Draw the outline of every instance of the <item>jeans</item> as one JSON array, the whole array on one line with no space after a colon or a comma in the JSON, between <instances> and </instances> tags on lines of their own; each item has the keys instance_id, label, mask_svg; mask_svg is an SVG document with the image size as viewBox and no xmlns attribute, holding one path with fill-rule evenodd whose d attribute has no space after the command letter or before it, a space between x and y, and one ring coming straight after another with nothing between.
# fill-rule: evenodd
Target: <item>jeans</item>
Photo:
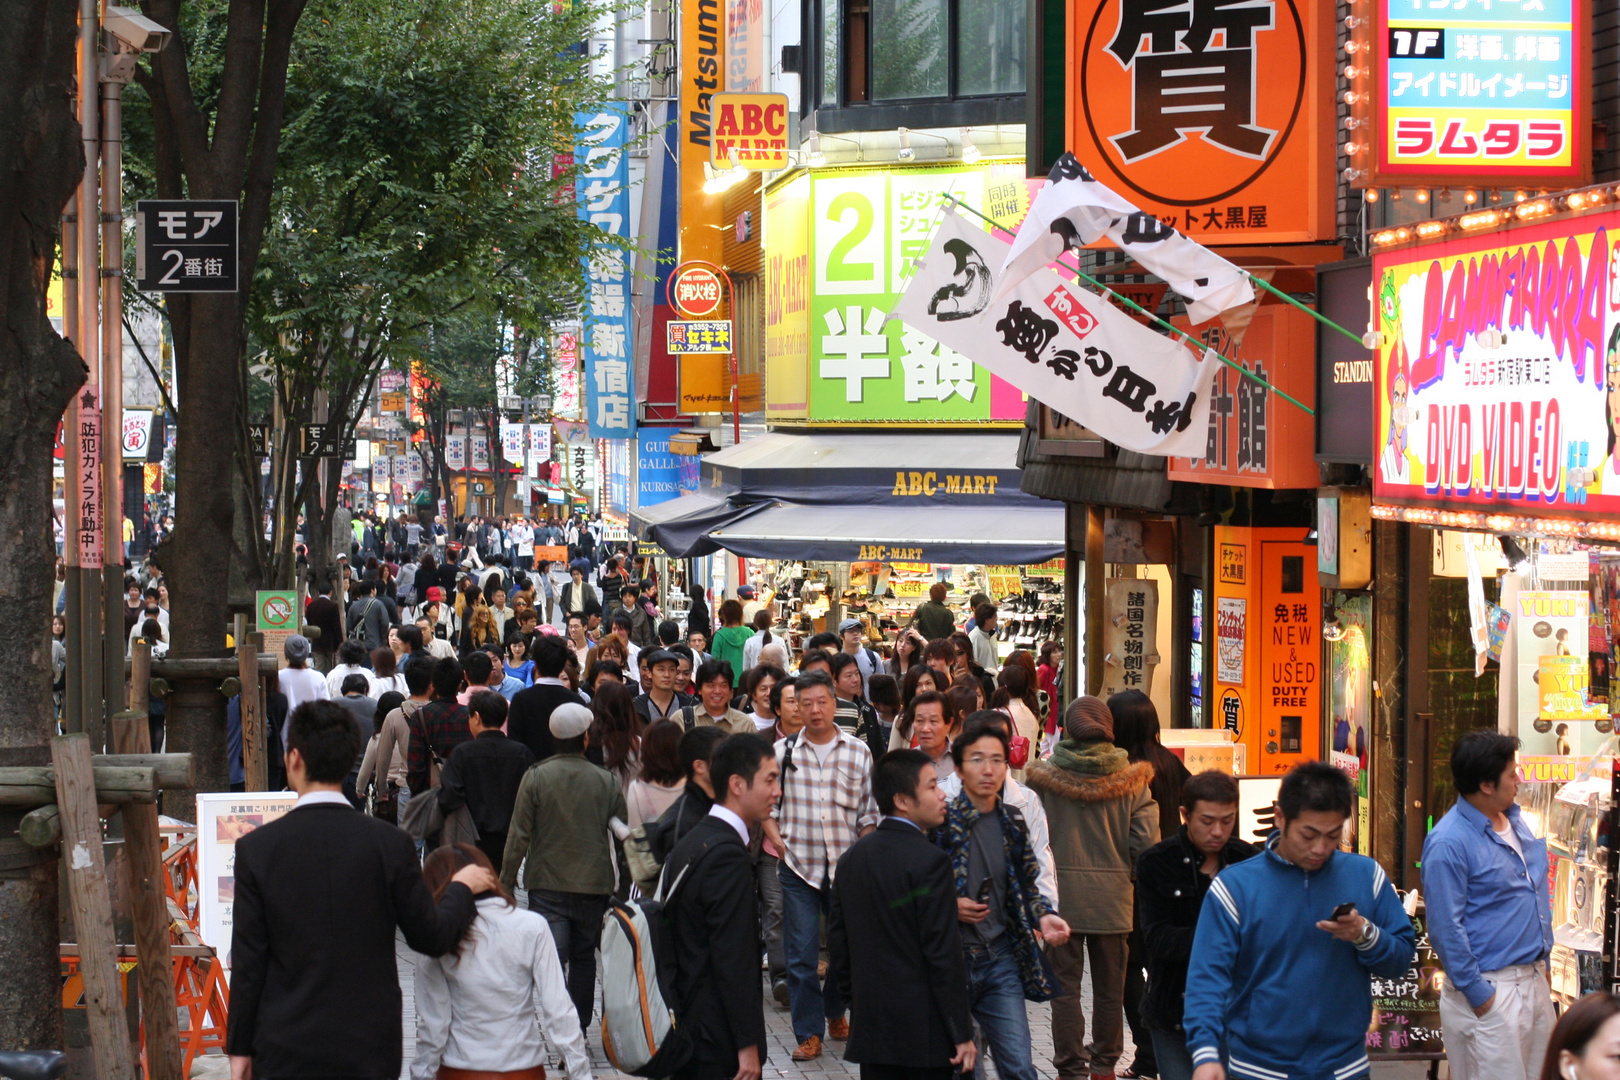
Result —
<instances>
[{"instance_id":1,"label":"jeans","mask_svg":"<svg viewBox=\"0 0 1620 1080\"><path fill-rule=\"evenodd\" d=\"M835 979L829 974L824 985L818 973L822 919L830 909L830 888L813 888L784 862L778 867L782 896L783 930L791 1013L795 1039L800 1043L813 1036L820 1037L825 1034L825 1021L838 1019L844 1014L844 1005Z\"/></svg>"},{"instance_id":2,"label":"jeans","mask_svg":"<svg viewBox=\"0 0 1620 1080\"><path fill-rule=\"evenodd\" d=\"M1194 1068L1183 1032L1167 1030L1154 1026L1149 1028L1160 1080L1191 1080ZM1137 1061L1141 1059L1140 1046Z\"/></svg>"},{"instance_id":3,"label":"jeans","mask_svg":"<svg viewBox=\"0 0 1620 1080\"><path fill-rule=\"evenodd\" d=\"M778 858L762 852L756 866L756 870L762 938L766 946L769 978L772 986L788 977L783 930L783 898Z\"/></svg>"},{"instance_id":4,"label":"jeans","mask_svg":"<svg viewBox=\"0 0 1620 1080\"><path fill-rule=\"evenodd\" d=\"M568 993L575 1006L582 1031L587 1029L592 1018L595 993L596 962L595 956L607 907L607 897L542 890L531 890L528 895L530 909L543 915L547 920L561 961L566 971Z\"/></svg>"},{"instance_id":5,"label":"jeans","mask_svg":"<svg viewBox=\"0 0 1620 1080\"><path fill-rule=\"evenodd\" d=\"M993 1057L997 1075L1002 1080L1037 1080L1031 1052L1031 1038L1021 977L1009 943L1003 938L988 946L969 946L966 951L971 1012Z\"/></svg>"}]
</instances>

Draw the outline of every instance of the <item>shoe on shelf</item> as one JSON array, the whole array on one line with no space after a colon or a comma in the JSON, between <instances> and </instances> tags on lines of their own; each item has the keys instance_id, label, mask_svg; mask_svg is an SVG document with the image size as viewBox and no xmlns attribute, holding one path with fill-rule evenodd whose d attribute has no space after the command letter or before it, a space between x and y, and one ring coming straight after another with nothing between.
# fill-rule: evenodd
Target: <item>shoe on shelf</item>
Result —
<instances>
[{"instance_id":1,"label":"shoe on shelf","mask_svg":"<svg viewBox=\"0 0 1620 1080\"><path fill-rule=\"evenodd\" d=\"M822 1039L818 1036L810 1036L801 1043L791 1054L791 1059L795 1061L807 1061L814 1060L820 1057L822 1053Z\"/></svg>"},{"instance_id":2,"label":"shoe on shelf","mask_svg":"<svg viewBox=\"0 0 1620 1080\"><path fill-rule=\"evenodd\" d=\"M785 980L780 979L773 982L772 990L773 997L777 1004L783 1007L789 1007L790 1001L788 985Z\"/></svg>"},{"instance_id":3,"label":"shoe on shelf","mask_svg":"<svg viewBox=\"0 0 1620 1080\"><path fill-rule=\"evenodd\" d=\"M828 1022L828 1034L831 1039L841 1041L847 1041L849 1037L849 1023L846 1016Z\"/></svg>"}]
</instances>

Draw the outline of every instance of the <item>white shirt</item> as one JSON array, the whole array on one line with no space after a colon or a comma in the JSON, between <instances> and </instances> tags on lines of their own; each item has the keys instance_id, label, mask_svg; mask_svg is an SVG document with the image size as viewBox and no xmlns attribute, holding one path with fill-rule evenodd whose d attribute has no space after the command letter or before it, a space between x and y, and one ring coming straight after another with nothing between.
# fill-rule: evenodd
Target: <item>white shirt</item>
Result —
<instances>
[{"instance_id":1,"label":"white shirt","mask_svg":"<svg viewBox=\"0 0 1620 1080\"><path fill-rule=\"evenodd\" d=\"M748 829L746 824L740 816L733 811L718 803L714 803L708 815L716 817L730 825L739 836L745 846L749 843Z\"/></svg>"},{"instance_id":2,"label":"white shirt","mask_svg":"<svg viewBox=\"0 0 1620 1080\"><path fill-rule=\"evenodd\" d=\"M288 718L299 705L309 701L328 700L332 696L321 673L309 667L300 668L286 667L278 671L278 689L286 697ZM281 732L283 748L287 745L288 725L284 720Z\"/></svg>"},{"instance_id":3,"label":"white shirt","mask_svg":"<svg viewBox=\"0 0 1620 1080\"><path fill-rule=\"evenodd\" d=\"M501 897L485 896L476 901L477 915L458 956L417 957L415 996L417 1016L416 1055L410 1070L411 1080L433 1080L440 1066L481 1071L511 1071L545 1064L545 1037L562 1051L569 1080L591 1080L591 1064L549 926L539 914L510 906Z\"/></svg>"},{"instance_id":4,"label":"white shirt","mask_svg":"<svg viewBox=\"0 0 1620 1080\"><path fill-rule=\"evenodd\" d=\"M1048 820L1042 802L1029 788L1009 776L1004 785L1002 796L1004 803L1019 809L1028 827L1031 845L1036 857L1039 870L1037 884L1043 897L1057 910L1058 894L1055 861L1050 845ZM960 775L954 774L939 781L939 787L949 800L962 793L962 781Z\"/></svg>"},{"instance_id":5,"label":"white shirt","mask_svg":"<svg viewBox=\"0 0 1620 1080\"><path fill-rule=\"evenodd\" d=\"M371 670L358 665L338 664L326 675L326 682L329 698L341 697L343 681L351 674L359 674L366 677L368 686L367 696L375 698L379 695L381 684Z\"/></svg>"},{"instance_id":6,"label":"white shirt","mask_svg":"<svg viewBox=\"0 0 1620 1080\"><path fill-rule=\"evenodd\" d=\"M326 791L309 791L302 795L296 800L293 809L298 809L309 805L328 804L334 804L346 807L352 807L347 798L340 792Z\"/></svg>"}]
</instances>

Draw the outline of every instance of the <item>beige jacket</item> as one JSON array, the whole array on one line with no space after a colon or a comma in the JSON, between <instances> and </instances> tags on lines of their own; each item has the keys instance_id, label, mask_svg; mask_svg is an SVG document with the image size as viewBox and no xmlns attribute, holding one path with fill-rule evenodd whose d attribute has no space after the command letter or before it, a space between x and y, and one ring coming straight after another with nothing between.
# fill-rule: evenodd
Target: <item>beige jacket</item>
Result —
<instances>
[{"instance_id":1,"label":"beige jacket","mask_svg":"<svg viewBox=\"0 0 1620 1080\"><path fill-rule=\"evenodd\" d=\"M1056 865L1059 912L1076 934L1126 934L1132 930L1134 899L1133 870L1137 856L1159 841L1158 809L1149 789L1154 772L1151 762L1127 763L1125 752L1105 743L1074 744L1065 739L1052 759L1033 761L1026 771L1026 783L1038 794L1047 815L1053 857ZM1075 763L1089 771L1060 767L1059 760Z\"/></svg>"}]
</instances>

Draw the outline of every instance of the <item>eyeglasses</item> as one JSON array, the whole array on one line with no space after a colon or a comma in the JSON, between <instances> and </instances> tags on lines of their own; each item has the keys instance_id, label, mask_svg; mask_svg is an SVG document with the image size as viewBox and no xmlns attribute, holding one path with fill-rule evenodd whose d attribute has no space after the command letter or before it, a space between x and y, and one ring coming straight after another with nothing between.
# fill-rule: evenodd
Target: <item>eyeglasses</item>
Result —
<instances>
[{"instance_id":1,"label":"eyeglasses","mask_svg":"<svg viewBox=\"0 0 1620 1080\"><path fill-rule=\"evenodd\" d=\"M1007 759L1003 756L988 757L976 754L966 758L965 763L977 767L989 766L994 767L1001 767L1007 765Z\"/></svg>"}]
</instances>

